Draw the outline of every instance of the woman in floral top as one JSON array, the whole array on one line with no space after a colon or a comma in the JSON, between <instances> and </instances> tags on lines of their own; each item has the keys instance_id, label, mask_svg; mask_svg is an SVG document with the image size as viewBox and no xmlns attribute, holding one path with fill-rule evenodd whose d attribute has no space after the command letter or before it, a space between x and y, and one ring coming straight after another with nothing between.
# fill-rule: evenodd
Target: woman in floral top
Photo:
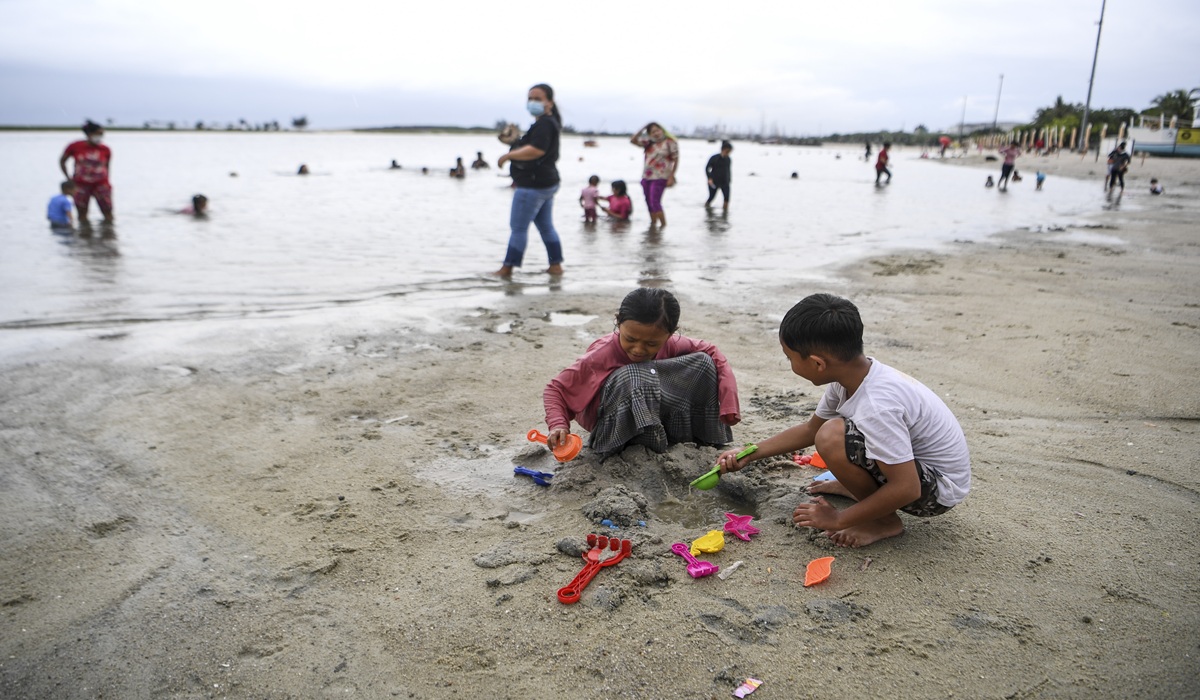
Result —
<instances>
[{"instance_id":1,"label":"woman in floral top","mask_svg":"<svg viewBox=\"0 0 1200 700\"><path fill-rule=\"evenodd\" d=\"M632 136L631 143L644 148L644 165L642 185L651 219L651 227L666 225L665 213L662 207L662 197L666 188L674 186L679 157L678 144L673 136L668 133L657 123L651 122Z\"/></svg>"}]
</instances>

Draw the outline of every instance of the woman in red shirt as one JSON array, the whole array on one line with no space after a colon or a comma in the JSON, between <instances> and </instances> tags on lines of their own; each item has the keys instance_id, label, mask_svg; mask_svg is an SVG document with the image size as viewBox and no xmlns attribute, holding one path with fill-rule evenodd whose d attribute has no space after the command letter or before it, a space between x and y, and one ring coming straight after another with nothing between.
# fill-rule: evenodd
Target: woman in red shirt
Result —
<instances>
[{"instance_id":1,"label":"woman in red shirt","mask_svg":"<svg viewBox=\"0 0 1200 700\"><path fill-rule=\"evenodd\" d=\"M101 211L105 223L111 223L113 219L112 190L109 180L109 175L112 156L110 148L102 144L104 133L103 127L89 120L82 128L86 139L71 143L65 150L60 160L60 168L65 176L76 184L74 198L81 225L86 223L90 199L94 197ZM68 173L66 164L69 159L74 159L74 174Z\"/></svg>"}]
</instances>

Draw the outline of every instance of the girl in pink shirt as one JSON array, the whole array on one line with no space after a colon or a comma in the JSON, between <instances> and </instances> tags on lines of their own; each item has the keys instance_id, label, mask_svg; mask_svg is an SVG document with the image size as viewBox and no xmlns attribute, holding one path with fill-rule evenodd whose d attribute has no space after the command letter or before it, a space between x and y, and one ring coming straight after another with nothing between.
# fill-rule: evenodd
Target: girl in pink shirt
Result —
<instances>
[{"instance_id":1,"label":"girl in pink shirt","mask_svg":"<svg viewBox=\"0 0 1200 700\"><path fill-rule=\"evenodd\" d=\"M730 427L741 421L736 382L725 356L711 343L677 334L680 309L677 299L664 289L638 288L626 296L617 312L615 332L593 342L584 355L550 381L543 394L550 449L566 443L572 419L590 432L589 447L604 458L631 444L641 444L661 453L671 444L687 441L720 446L733 440Z\"/></svg>"},{"instance_id":2,"label":"girl in pink shirt","mask_svg":"<svg viewBox=\"0 0 1200 700\"><path fill-rule=\"evenodd\" d=\"M627 195L627 190L626 183L621 180L616 180L611 184L612 191L612 195L606 198L608 205L607 207L601 205L601 209L609 216L620 220L628 220L632 213L632 205L631 201Z\"/></svg>"}]
</instances>

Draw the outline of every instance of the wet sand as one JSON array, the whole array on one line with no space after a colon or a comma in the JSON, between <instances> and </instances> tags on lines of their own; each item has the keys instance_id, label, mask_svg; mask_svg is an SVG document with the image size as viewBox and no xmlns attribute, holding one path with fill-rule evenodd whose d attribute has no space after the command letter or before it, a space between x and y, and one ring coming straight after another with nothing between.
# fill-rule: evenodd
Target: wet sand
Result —
<instances>
[{"instance_id":1,"label":"wet sand","mask_svg":"<svg viewBox=\"0 0 1200 700\"><path fill-rule=\"evenodd\" d=\"M1057 231L1014 231L938 254L915 251L856 264L824 289L851 297L863 310L868 353L916 376L944 397L963 423L975 462L972 494L950 513L927 521L904 517L907 533L861 550L836 549L822 536L790 527L789 515L815 470L776 461L724 478L717 492L688 494L686 483L709 468L716 450L684 445L658 456L635 447L601 465L587 455L562 467L523 434L541 423L540 391L548 378L609 328L619 294L512 295L435 333L398 325L206 325L186 344L164 342L150 329L57 336L35 352L3 358L0 504L0 696L15 698L252 697L601 697L723 698L749 675L765 682L753 698L846 697L1161 698L1190 696L1199 687L1198 504L1200 284L1197 279L1200 161L1134 160L1125 197L1079 227ZM739 379L744 417L734 439L758 440L808 416L819 390L789 374L773 333L784 311L812 288L772 278L719 308L683 299L683 332L713 341L729 355ZM731 577L692 580L668 546L720 527L725 507L756 515L761 534L703 558L723 567L745 562ZM632 557L599 573L576 606L561 605L554 594L582 568L578 550L588 532L608 532L633 541ZM1104 165L1065 156L1017 161L1026 178L1006 196L1035 196L1032 173L1095 178L1098 194ZM821 556L836 556L828 582L803 588L804 564ZM549 489L511 475L514 464L558 473ZM551 323L551 312L597 317L581 327ZM610 531L588 520L606 513L633 526ZM1168 188L1161 198L1144 193L1152 175ZM973 156L954 164L992 166Z\"/></svg>"}]
</instances>

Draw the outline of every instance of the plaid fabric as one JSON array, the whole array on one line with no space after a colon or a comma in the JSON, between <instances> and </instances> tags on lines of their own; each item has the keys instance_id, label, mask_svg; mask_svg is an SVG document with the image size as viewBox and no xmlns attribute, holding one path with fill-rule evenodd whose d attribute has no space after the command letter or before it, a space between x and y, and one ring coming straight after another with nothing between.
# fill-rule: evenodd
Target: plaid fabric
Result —
<instances>
[{"instance_id":1,"label":"plaid fabric","mask_svg":"<svg viewBox=\"0 0 1200 700\"><path fill-rule=\"evenodd\" d=\"M940 504L937 500L938 484L933 474L918 461L914 459L921 485L921 496L913 502L899 509L904 512L919 517L931 517L947 512L951 507ZM866 470L879 485L885 484L887 480L873 459L868 458L865 453L865 438L852 421L845 419L845 444L847 456L850 462Z\"/></svg>"},{"instance_id":2,"label":"plaid fabric","mask_svg":"<svg viewBox=\"0 0 1200 700\"><path fill-rule=\"evenodd\" d=\"M722 445L732 441L731 428L719 421L718 379L715 364L709 355L698 352L666 360L628 364L614 371L606 380L602 390L597 422L590 435L589 447L602 457L610 456L631 443L644 445L659 453L666 451L669 445L682 442Z\"/></svg>"}]
</instances>

